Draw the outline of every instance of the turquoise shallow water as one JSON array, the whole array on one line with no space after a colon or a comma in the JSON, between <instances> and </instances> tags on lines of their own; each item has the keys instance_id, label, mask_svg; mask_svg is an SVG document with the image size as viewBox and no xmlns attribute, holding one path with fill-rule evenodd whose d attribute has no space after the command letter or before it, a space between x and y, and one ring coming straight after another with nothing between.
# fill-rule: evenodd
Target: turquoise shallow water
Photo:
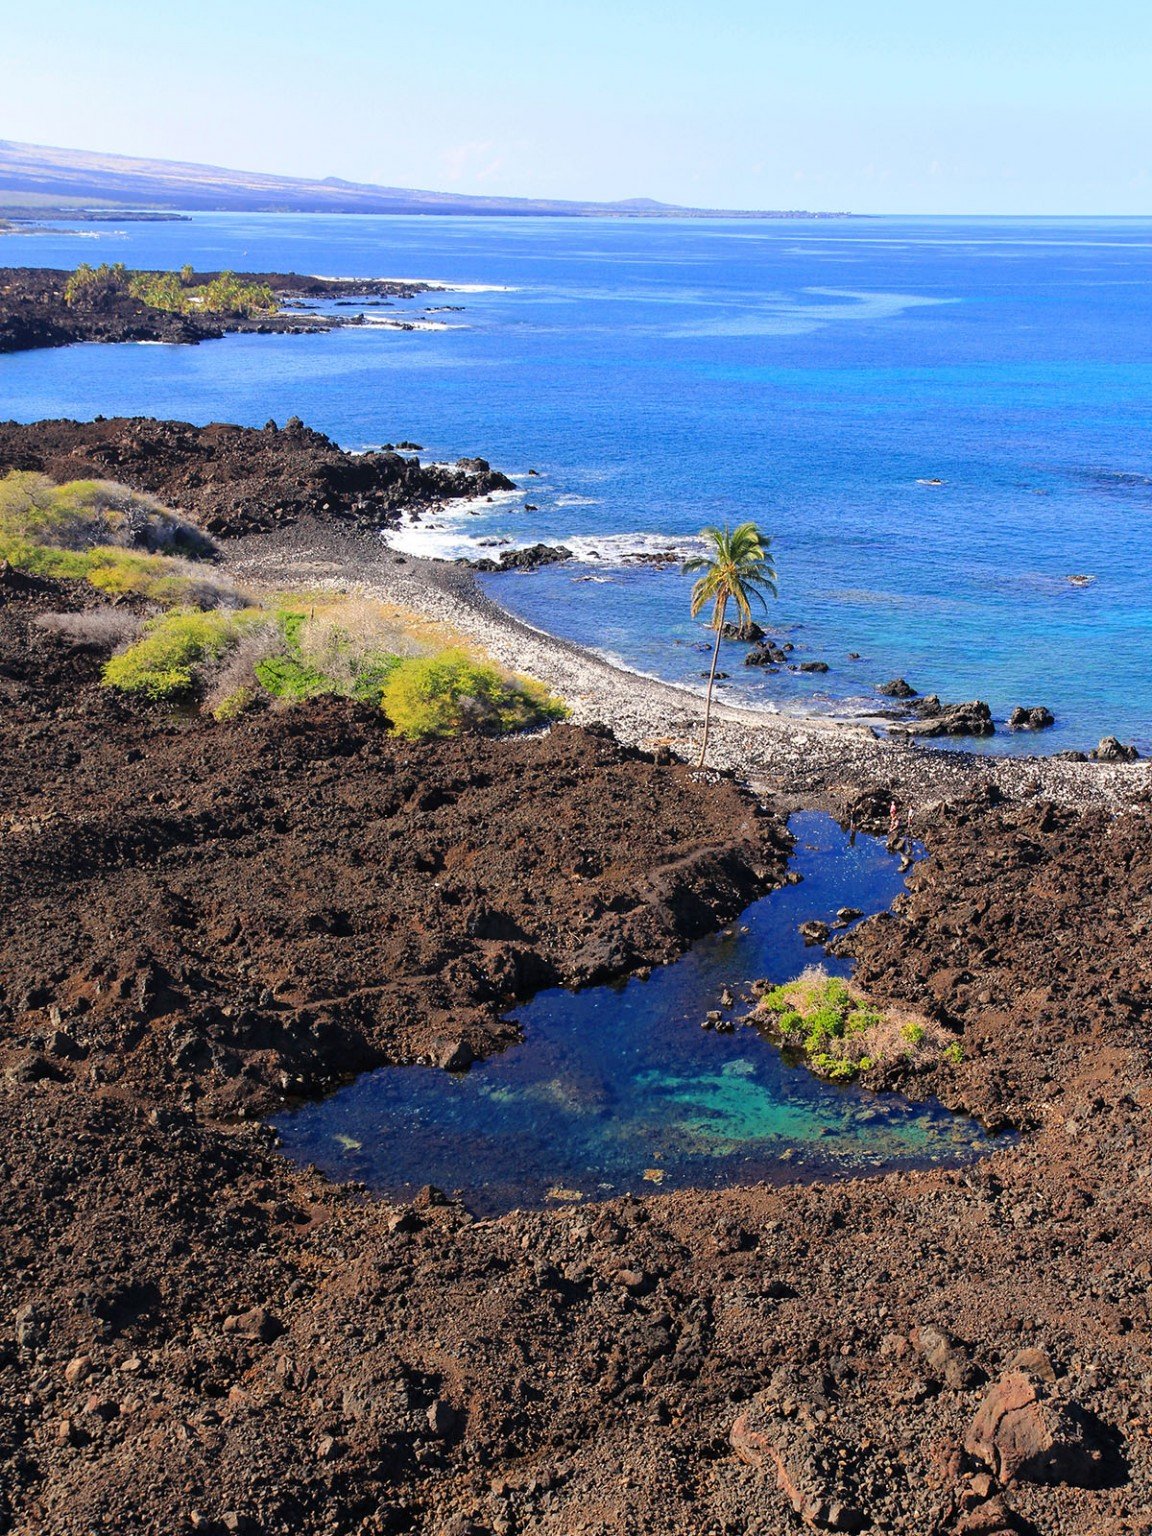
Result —
<instances>
[{"instance_id":1,"label":"turquoise shallow water","mask_svg":"<svg viewBox=\"0 0 1152 1536\"><path fill-rule=\"evenodd\" d=\"M461 1194L474 1212L492 1213L560 1198L601 1198L630 1191L837 1176L972 1159L992 1144L975 1123L928 1104L822 1083L790 1064L752 1026L739 1026L731 1035L702 1030L699 1023L727 985L735 992L754 977L788 980L814 959L796 930L809 917L831 920L842 905L873 912L889 905L903 886L896 862L877 839L859 835L854 844L828 816L803 812L790 821L797 843L792 866L804 877L751 906L728 934L703 941L676 963L618 987L544 991L517 1012L525 1042L459 1076L421 1067L384 1068L276 1122L288 1156L402 1198L428 1182ZM829 967L844 975L848 965L832 960Z\"/></svg>"},{"instance_id":2,"label":"turquoise shallow water","mask_svg":"<svg viewBox=\"0 0 1152 1536\"><path fill-rule=\"evenodd\" d=\"M353 448L410 437L439 457L481 453L520 479L527 493L420 529L412 547L461 554L488 540L568 542L584 563L497 581L500 598L533 620L660 675L697 682L700 666L680 575L620 564L626 551L686 546L703 523L756 516L774 531L782 582L772 621L832 670L822 677L764 676L727 654L728 693L787 709L853 710L893 674L947 698L986 697L1002 719L1015 703L1047 703L1059 725L1039 740L995 736L990 750L1087 748L1109 730L1152 749L1147 665L1152 557L1152 220L876 220L734 224L201 215L186 223L0 239L0 262L72 266L81 259L427 277L485 288L377 312L447 323L445 331L351 330L325 337L237 337L195 348L89 347L0 358L0 417L142 413L254 423L297 414ZM426 305L448 301L464 311L425 315Z\"/></svg>"}]
</instances>

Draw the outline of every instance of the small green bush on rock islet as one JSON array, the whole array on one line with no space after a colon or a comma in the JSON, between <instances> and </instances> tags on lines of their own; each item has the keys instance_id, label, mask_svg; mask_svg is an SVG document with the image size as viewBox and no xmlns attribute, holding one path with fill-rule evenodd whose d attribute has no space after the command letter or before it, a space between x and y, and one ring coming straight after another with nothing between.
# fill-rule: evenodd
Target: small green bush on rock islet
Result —
<instances>
[{"instance_id":1,"label":"small green bush on rock islet","mask_svg":"<svg viewBox=\"0 0 1152 1536\"><path fill-rule=\"evenodd\" d=\"M783 1048L802 1057L815 1074L830 1081L847 1082L879 1065L899 1060L925 1065L940 1059L951 1060L957 1045L940 1025L904 1010L877 1008L854 983L829 975L823 967L810 967L794 980L762 993L755 1015Z\"/></svg>"}]
</instances>

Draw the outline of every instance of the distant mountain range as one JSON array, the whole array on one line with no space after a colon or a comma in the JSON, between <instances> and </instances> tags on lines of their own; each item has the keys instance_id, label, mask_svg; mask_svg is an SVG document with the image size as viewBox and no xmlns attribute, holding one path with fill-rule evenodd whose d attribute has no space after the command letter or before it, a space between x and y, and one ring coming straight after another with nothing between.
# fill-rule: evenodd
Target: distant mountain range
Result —
<instances>
[{"instance_id":1,"label":"distant mountain range","mask_svg":"<svg viewBox=\"0 0 1152 1536\"><path fill-rule=\"evenodd\" d=\"M315 180L233 170L208 165L105 154L0 140L0 204L58 202L110 208L198 211L289 212L646 218L723 217L727 218L842 217L832 214L687 208L640 198L608 203L463 195L357 183L334 177Z\"/></svg>"}]
</instances>

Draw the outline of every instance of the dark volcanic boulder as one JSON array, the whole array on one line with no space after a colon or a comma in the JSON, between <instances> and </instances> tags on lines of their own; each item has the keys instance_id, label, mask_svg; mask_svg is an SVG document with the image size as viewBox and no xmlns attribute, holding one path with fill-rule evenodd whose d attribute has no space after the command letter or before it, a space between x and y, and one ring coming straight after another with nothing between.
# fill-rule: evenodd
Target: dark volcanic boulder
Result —
<instances>
[{"instance_id":1,"label":"dark volcanic boulder","mask_svg":"<svg viewBox=\"0 0 1152 1536\"><path fill-rule=\"evenodd\" d=\"M802 673L816 673L820 674L829 672L829 665L825 662L818 660L810 660L799 663L793 670Z\"/></svg>"},{"instance_id":2,"label":"dark volcanic boulder","mask_svg":"<svg viewBox=\"0 0 1152 1536\"><path fill-rule=\"evenodd\" d=\"M1039 730L1051 727L1056 722L1053 714L1046 706L1016 706L1011 712L1007 726L1011 730Z\"/></svg>"},{"instance_id":3,"label":"dark volcanic boulder","mask_svg":"<svg viewBox=\"0 0 1152 1536\"><path fill-rule=\"evenodd\" d=\"M728 621L723 624L721 632L724 639L751 644L759 644L765 638L765 632L761 626L751 619L737 623Z\"/></svg>"},{"instance_id":4,"label":"dark volcanic boulder","mask_svg":"<svg viewBox=\"0 0 1152 1536\"><path fill-rule=\"evenodd\" d=\"M754 646L744 657L744 666L778 666L784 664L786 657L784 652L770 641L765 641Z\"/></svg>"},{"instance_id":5,"label":"dark volcanic boulder","mask_svg":"<svg viewBox=\"0 0 1152 1536\"><path fill-rule=\"evenodd\" d=\"M877 692L886 697L901 699L907 699L917 697L917 692L905 679L901 677L876 686Z\"/></svg>"},{"instance_id":6,"label":"dark volcanic boulder","mask_svg":"<svg viewBox=\"0 0 1152 1536\"><path fill-rule=\"evenodd\" d=\"M1088 754L1093 761L1116 763L1136 761L1140 756L1134 745L1121 743L1115 736L1109 736L1102 739L1098 746Z\"/></svg>"}]
</instances>

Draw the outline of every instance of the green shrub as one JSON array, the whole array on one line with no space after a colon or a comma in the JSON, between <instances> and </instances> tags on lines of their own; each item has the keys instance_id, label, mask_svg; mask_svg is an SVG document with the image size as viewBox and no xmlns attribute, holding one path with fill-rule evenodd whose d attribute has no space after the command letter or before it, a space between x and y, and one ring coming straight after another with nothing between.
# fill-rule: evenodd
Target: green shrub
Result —
<instances>
[{"instance_id":1,"label":"green shrub","mask_svg":"<svg viewBox=\"0 0 1152 1536\"><path fill-rule=\"evenodd\" d=\"M859 1064L834 1054L817 1052L809 1055L809 1065L818 1075L834 1082L848 1082L853 1080L859 1069Z\"/></svg>"},{"instance_id":2,"label":"green shrub","mask_svg":"<svg viewBox=\"0 0 1152 1536\"><path fill-rule=\"evenodd\" d=\"M371 653L356 660L354 664L354 674L349 691L352 697L365 704L378 704L382 698L384 689L390 676L401 663L401 657L379 653Z\"/></svg>"},{"instance_id":3,"label":"green shrub","mask_svg":"<svg viewBox=\"0 0 1152 1536\"><path fill-rule=\"evenodd\" d=\"M77 480L58 485L38 473L14 471L0 477L0 538L6 542L23 540L77 552L96 548L128 550L135 554L163 554L203 560L215 554L213 542L200 530L150 497L109 481Z\"/></svg>"},{"instance_id":4,"label":"green shrub","mask_svg":"<svg viewBox=\"0 0 1152 1536\"><path fill-rule=\"evenodd\" d=\"M492 665L476 661L461 650L447 650L434 656L404 659L389 671L383 690L382 705L398 733L414 738L455 735L463 731L492 734L514 731L562 717L565 708L537 684L507 677Z\"/></svg>"},{"instance_id":5,"label":"green shrub","mask_svg":"<svg viewBox=\"0 0 1152 1536\"><path fill-rule=\"evenodd\" d=\"M865 1034L876 1028L881 1022L881 1014L874 1008L867 1006L852 1007L845 1017L843 1033L847 1036Z\"/></svg>"},{"instance_id":6,"label":"green shrub","mask_svg":"<svg viewBox=\"0 0 1152 1536\"><path fill-rule=\"evenodd\" d=\"M102 673L105 685L126 693L142 695L154 701L176 702L190 698L196 692L199 668L220 658L237 642L247 626L263 616L184 609L149 621L140 640L109 660Z\"/></svg>"},{"instance_id":7,"label":"green shrub","mask_svg":"<svg viewBox=\"0 0 1152 1536\"><path fill-rule=\"evenodd\" d=\"M945 1062L951 1065L959 1065L963 1059L963 1051L961 1043L958 1040L949 1044L942 1053L941 1059Z\"/></svg>"},{"instance_id":8,"label":"green shrub","mask_svg":"<svg viewBox=\"0 0 1152 1536\"><path fill-rule=\"evenodd\" d=\"M253 702L254 694L250 687L242 685L224 696L211 711L216 722L224 723L239 716Z\"/></svg>"},{"instance_id":9,"label":"green shrub","mask_svg":"<svg viewBox=\"0 0 1152 1536\"><path fill-rule=\"evenodd\" d=\"M786 1047L801 1051L814 1072L832 1081L845 1082L897 1055L910 1058L939 1048L938 1029L927 1023L891 1015L867 1002L853 983L827 974L823 967L811 967L791 982L766 990L760 999L758 1012L770 1016L770 1032Z\"/></svg>"}]
</instances>

